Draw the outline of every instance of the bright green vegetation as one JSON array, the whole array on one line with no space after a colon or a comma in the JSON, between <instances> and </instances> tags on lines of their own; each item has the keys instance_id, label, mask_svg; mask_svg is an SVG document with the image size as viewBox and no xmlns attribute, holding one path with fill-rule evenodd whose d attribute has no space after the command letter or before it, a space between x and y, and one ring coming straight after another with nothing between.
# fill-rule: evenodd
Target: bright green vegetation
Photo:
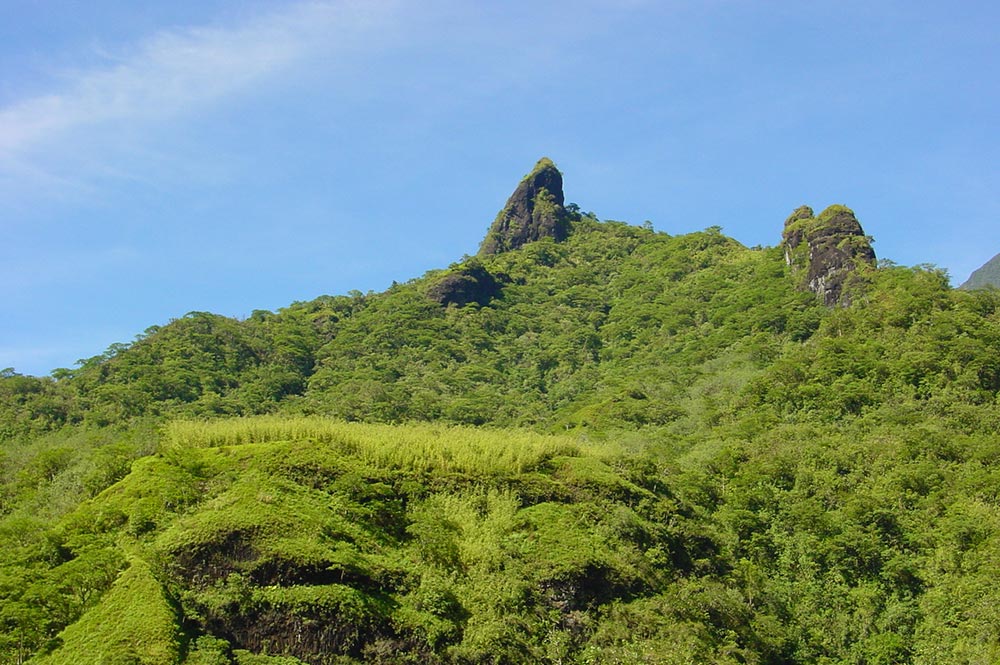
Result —
<instances>
[{"instance_id":1,"label":"bright green vegetation","mask_svg":"<svg viewBox=\"0 0 1000 665\"><path fill-rule=\"evenodd\" d=\"M0 663L36 662L323 663L1000 663L1000 291L953 291L942 271L882 264L855 282L849 308L828 308L797 288L780 248L748 249L714 229L678 237L582 215L566 242L538 241L518 250L475 259L498 280L499 294L487 303L443 307L427 296L443 271L376 294L324 297L239 321L196 312L49 378L0 375Z\"/></svg>"},{"instance_id":2,"label":"bright green vegetation","mask_svg":"<svg viewBox=\"0 0 1000 665\"><path fill-rule=\"evenodd\" d=\"M174 612L160 585L143 560L137 558L118 578L98 603L62 633L60 647L49 655L36 659L38 663L77 665L84 663L139 663L153 665L178 661L180 637Z\"/></svg>"},{"instance_id":3,"label":"bright green vegetation","mask_svg":"<svg viewBox=\"0 0 1000 665\"><path fill-rule=\"evenodd\" d=\"M562 657L579 648L600 604L650 593L673 577L671 558L689 558L677 533L686 516L654 478L630 477L606 448L586 445L571 437L423 425L402 426L356 425L312 419L263 418L212 423L174 423L168 430L161 453L134 462L130 475L62 517L18 563L26 568L32 555L68 559L51 570L73 566L94 579L61 576L49 583L51 595L88 590L99 601L82 600L62 622L74 622L43 648L54 649L42 662L176 662L180 654L197 663L211 650L224 657L236 646L255 653L290 654L322 662L395 661L401 652L418 661L481 661L497 656L526 661ZM16 602L27 608L33 598L23 595Z\"/></svg>"}]
</instances>

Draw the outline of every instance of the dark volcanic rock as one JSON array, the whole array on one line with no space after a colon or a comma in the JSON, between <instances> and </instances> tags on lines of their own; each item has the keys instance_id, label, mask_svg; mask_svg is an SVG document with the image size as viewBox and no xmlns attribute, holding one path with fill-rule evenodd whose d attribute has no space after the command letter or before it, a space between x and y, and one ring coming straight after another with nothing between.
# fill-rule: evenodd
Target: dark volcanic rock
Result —
<instances>
[{"instance_id":1,"label":"dark volcanic rock","mask_svg":"<svg viewBox=\"0 0 1000 665\"><path fill-rule=\"evenodd\" d=\"M876 257L871 245L871 241L850 209L841 205L832 205L815 218L812 211L807 205L796 209L786 221L783 234L783 244L786 261L796 273L802 275L803 287L815 293L828 305L850 305L849 296L844 294L844 286L861 265L875 265Z\"/></svg>"},{"instance_id":2,"label":"dark volcanic rock","mask_svg":"<svg viewBox=\"0 0 1000 665\"><path fill-rule=\"evenodd\" d=\"M802 242L804 238L804 229L808 226L808 222L814 218L814 213L811 207L807 206L800 206L786 219L783 234L783 243L786 262L791 266L792 261L791 257L793 249L797 248Z\"/></svg>"},{"instance_id":3,"label":"dark volcanic rock","mask_svg":"<svg viewBox=\"0 0 1000 665\"><path fill-rule=\"evenodd\" d=\"M569 231L569 216L563 205L562 175L550 159L542 158L528 175L524 177L494 221L479 250L480 255L497 254L521 247L525 244L547 237L560 241L565 239Z\"/></svg>"},{"instance_id":4,"label":"dark volcanic rock","mask_svg":"<svg viewBox=\"0 0 1000 665\"><path fill-rule=\"evenodd\" d=\"M428 289L428 296L433 300L444 306L451 304L462 306L474 302L482 306L486 305L494 298L500 295L501 287L500 282L474 258L464 265L448 273Z\"/></svg>"}]
</instances>

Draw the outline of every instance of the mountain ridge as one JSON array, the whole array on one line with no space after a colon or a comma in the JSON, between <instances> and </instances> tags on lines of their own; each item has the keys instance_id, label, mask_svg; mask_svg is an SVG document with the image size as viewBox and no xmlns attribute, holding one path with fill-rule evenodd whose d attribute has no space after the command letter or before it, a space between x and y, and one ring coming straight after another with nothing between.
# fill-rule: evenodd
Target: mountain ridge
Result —
<instances>
[{"instance_id":1,"label":"mountain ridge","mask_svg":"<svg viewBox=\"0 0 1000 665\"><path fill-rule=\"evenodd\" d=\"M0 662L77 663L100 657L124 662L237 664L665 662L746 663L994 662L1000 653L998 450L996 404L1000 394L1000 294L951 289L943 270L870 263L849 251L868 240L838 206L817 216L803 207L777 247L749 248L713 228L680 236L576 214L564 239L547 236L498 253L471 257L378 293L325 296L241 320L195 311L52 377L0 377ZM815 220L833 218L848 225L847 242L816 241L844 262L820 264L818 275L849 266L834 301L811 287L808 237L822 237Z\"/></svg>"},{"instance_id":2,"label":"mountain ridge","mask_svg":"<svg viewBox=\"0 0 1000 665\"><path fill-rule=\"evenodd\" d=\"M968 279L957 288L968 290L992 287L996 288L1000 288L1000 254L997 254L977 269L973 271Z\"/></svg>"}]
</instances>

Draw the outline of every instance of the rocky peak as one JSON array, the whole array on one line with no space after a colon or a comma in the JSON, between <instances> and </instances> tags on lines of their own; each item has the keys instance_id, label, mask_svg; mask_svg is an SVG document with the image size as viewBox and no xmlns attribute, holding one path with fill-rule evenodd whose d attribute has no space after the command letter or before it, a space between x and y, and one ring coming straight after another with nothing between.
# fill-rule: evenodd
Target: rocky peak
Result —
<instances>
[{"instance_id":1,"label":"rocky peak","mask_svg":"<svg viewBox=\"0 0 1000 665\"><path fill-rule=\"evenodd\" d=\"M849 297L843 293L845 284L861 265L875 265L876 257L871 245L871 240L864 232L852 210L842 205L834 205L827 208L816 217L808 206L803 206L795 210L784 223L783 242L786 262L802 280L802 287L815 293L829 306L840 304L846 306L850 304Z\"/></svg>"},{"instance_id":2,"label":"rocky peak","mask_svg":"<svg viewBox=\"0 0 1000 665\"><path fill-rule=\"evenodd\" d=\"M530 242L549 237L561 242L569 233L569 216L563 206L564 202L562 175L550 159L542 158L522 180L497 216L479 250L480 255L497 254L518 248Z\"/></svg>"}]
</instances>

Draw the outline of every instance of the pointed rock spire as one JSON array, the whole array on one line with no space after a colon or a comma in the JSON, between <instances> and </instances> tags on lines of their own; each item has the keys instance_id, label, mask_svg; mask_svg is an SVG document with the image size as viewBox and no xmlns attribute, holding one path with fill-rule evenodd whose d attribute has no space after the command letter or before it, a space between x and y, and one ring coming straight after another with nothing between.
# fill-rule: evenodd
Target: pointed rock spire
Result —
<instances>
[{"instance_id":1,"label":"pointed rock spire","mask_svg":"<svg viewBox=\"0 0 1000 665\"><path fill-rule=\"evenodd\" d=\"M824 210L818 217L814 217L812 209L806 205L796 209L785 222L783 234L783 245L787 264L792 267L794 273L803 274L802 281L803 288L814 292L829 306L838 304L849 305L849 299L843 292L846 281L863 265L875 265L876 258L870 239L864 232L853 211L842 205L833 205Z\"/></svg>"},{"instance_id":2,"label":"pointed rock spire","mask_svg":"<svg viewBox=\"0 0 1000 665\"><path fill-rule=\"evenodd\" d=\"M558 241L564 240L569 233L569 217L563 206L564 202L562 175L550 159L541 158L530 173L524 177L494 221L480 247L479 255L498 254L546 237L551 237Z\"/></svg>"}]
</instances>

